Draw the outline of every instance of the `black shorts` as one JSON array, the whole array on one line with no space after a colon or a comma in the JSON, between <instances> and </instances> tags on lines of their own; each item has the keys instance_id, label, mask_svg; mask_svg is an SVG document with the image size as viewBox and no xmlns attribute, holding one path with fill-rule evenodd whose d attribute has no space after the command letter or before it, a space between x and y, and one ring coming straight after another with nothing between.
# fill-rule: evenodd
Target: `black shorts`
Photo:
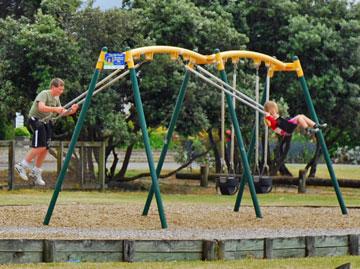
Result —
<instances>
[{"instance_id":1,"label":"black shorts","mask_svg":"<svg viewBox=\"0 0 360 269\"><path fill-rule=\"evenodd\" d=\"M29 123L33 133L32 138L32 142L31 147L35 148L44 147L49 148L52 136L53 131L52 130L52 124L51 122L47 123L40 121L36 118L30 116Z\"/></svg>"},{"instance_id":2,"label":"black shorts","mask_svg":"<svg viewBox=\"0 0 360 269\"><path fill-rule=\"evenodd\" d=\"M293 133L297 126L297 124L291 122L290 123L288 119L283 119L285 118L278 117L277 119L278 127L283 130L287 133L289 134Z\"/></svg>"}]
</instances>

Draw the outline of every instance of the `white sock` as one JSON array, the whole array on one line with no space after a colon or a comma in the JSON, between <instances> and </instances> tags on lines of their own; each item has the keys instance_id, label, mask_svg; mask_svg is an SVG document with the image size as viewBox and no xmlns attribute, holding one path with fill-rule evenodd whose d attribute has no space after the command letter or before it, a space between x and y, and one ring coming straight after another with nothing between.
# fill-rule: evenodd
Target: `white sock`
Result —
<instances>
[{"instance_id":1,"label":"white sock","mask_svg":"<svg viewBox=\"0 0 360 269\"><path fill-rule=\"evenodd\" d=\"M42 169L35 166L34 165L33 170L36 171L41 172L42 170Z\"/></svg>"},{"instance_id":2,"label":"white sock","mask_svg":"<svg viewBox=\"0 0 360 269\"><path fill-rule=\"evenodd\" d=\"M29 168L31 167L31 163L28 163L25 159L21 161L21 164L26 167Z\"/></svg>"}]
</instances>

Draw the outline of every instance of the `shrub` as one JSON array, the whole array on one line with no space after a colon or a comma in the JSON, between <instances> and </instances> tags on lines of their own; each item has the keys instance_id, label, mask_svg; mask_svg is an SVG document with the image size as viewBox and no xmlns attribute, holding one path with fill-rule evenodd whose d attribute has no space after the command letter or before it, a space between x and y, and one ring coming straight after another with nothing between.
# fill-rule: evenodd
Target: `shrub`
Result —
<instances>
[{"instance_id":1,"label":"shrub","mask_svg":"<svg viewBox=\"0 0 360 269\"><path fill-rule=\"evenodd\" d=\"M348 146L344 146L344 147L338 147L334 154L334 163L357 164L360 164L360 146L357 146L353 148L349 148Z\"/></svg>"},{"instance_id":2,"label":"shrub","mask_svg":"<svg viewBox=\"0 0 360 269\"><path fill-rule=\"evenodd\" d=\"M188 161L196 155L197 155L205 151L206 151L206 146L203 140L200 136L192 137L190 136L186 138L182 138L180 143L175 145L176 153L174 157L175 157L175 161L179 163L184 163ZM198 158L196 160L197 163L208 163L212 164L214 161L212 159L210 153L206 155Z\"/></svg>"},{"instance_id":3,"label":"shrub","mask_svg":"<svg viewBox=\"0 0 360 269\"><path fill-rule=\"evenodd\" d=\"M6 140L10 140L14 139L15 134L15 130L12 125L13 124L5 124L4 128L3 128L1 133L0 138Z\"/></svg>"},{"instance_id":4,"label":"shrub","mask_svg":"<svg viewBox=\"0 0 360 269\"><path fill-rule=\"evenodd\" d=\"M26 127L25 126L21 127L15 128L15 137L23 136L26 137L30 137L30 133Z\"/></svg>"},{"instance_id":5,"label":"shrub","mask_svg":"<svg viewBox=\"0 0 360 269\"><path fill-rule=\"evenodd\" d=\"M155 129L149 128L148 129L150 141L150 145L153 150L158 150L162 149L167 132L167 129L163 127L159 127ZM173 138L169 146L169 149L174 149L179 142L177 139L178 135L175 133L173 133ZM139 136L140 140L135 144L135 149L143 149L144 145L142 136Z\"/></svg>"}]
</instances>

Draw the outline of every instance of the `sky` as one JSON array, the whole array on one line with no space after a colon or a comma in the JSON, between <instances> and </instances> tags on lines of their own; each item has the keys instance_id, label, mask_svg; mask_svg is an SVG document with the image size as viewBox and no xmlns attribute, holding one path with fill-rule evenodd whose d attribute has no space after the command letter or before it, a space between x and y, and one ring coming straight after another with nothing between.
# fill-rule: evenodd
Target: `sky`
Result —
<instances>
[{"instance_id":1,"label":"sky","mask_svg":"<svg viewBox=\"0 0 360 269\"><path fill-rule=\"evenodd\" d=\"M103 10L104 10L116 7L121 7L122 1L123 0L95 0L94 3L94 7L99 7Z\"/></svg>"}]
</instances>

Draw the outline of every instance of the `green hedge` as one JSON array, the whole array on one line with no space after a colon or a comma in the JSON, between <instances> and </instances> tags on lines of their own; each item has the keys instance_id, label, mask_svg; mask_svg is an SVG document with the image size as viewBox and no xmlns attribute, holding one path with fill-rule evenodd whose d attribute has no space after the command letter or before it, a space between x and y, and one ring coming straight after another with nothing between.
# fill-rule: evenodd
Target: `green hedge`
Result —
<instances>
[{"instance_id":1,"label":"green hedge","mask_svg":"<svg viewBox=\"0 0 360 269\"><path fill-rule=\"evenodd\" d=\"M15 128L15 137L23 136L28 137L30 137L30 133L26 127L25 126L21 127Z\"/></svg>"}]
</instances>

